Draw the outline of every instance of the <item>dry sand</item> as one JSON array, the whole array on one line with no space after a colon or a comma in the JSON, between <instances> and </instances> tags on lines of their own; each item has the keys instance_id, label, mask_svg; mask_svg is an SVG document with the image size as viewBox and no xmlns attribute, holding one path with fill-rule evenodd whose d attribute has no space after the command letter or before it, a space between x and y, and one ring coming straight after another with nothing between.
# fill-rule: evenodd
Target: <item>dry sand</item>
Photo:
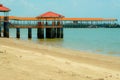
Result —
<instances>
[{"instance_id":1,"label":"dry sand","mask_svg":"<svg viewBox=\"0 0 120 80\"><path fill-rule=\"evenodd\" d=\"M0 38L0 80L120 80L120 58L118 57L105 56L97 54L81 52L79 51L75 51L67 49L60 48L56 47L40 45L33 43L29 41L23 41L12 39L10 39Z\"/></svg>"}]
</instances>

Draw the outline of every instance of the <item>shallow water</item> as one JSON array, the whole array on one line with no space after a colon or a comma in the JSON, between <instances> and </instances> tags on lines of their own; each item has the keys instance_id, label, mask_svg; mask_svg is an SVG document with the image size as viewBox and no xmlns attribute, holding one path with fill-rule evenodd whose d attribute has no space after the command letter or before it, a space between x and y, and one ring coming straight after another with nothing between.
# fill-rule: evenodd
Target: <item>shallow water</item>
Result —
<instances>
[{"instance_id":1,"label":"shallow water","mask_svg":"<svg viewBox=\"0 0 120 80\"><path fill-rule=\"evenodd\" d=\"M31 40L36 43L41 44L52 46L68 48L76 50L78 50L92 52L100 54L111 55L116 56L120 56L120 29L118 28L92 28L94 29L88 28L84 28L86 29L80 28L66 28L68 29L64 29L64 38L62 39L40 39L42 40L37 39L37 30L35 29L31 30L33 31L32 36L33 38ZM21 29L21 39L24 40L28 40L27 35L27 29ZM16 30L14 29L10 29L10 37L11 37L15 38L16 36Z\"/></svg>"}]
</instances>

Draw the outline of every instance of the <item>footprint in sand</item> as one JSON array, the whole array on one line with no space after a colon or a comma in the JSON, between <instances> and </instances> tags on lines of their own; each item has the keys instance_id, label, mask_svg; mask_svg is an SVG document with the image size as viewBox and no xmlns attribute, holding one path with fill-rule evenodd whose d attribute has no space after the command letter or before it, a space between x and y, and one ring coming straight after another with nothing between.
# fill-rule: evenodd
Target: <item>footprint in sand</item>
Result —
<instances>
[{"instance_id":1,"label":"footprint in sand","mask_svg":"<svg viewBox=\"0 0 120 80\"><path fill-rule=\"evenodd\" d=\"M6 54L7 53L5 49L4 51L2 50L1 49L0 54Z\"/></svg>"},{"instance_id":2,"label":"footprint in sand","mask_svg":"<svg viewBox=\"0 0 120 80\"><path fill-rule=\"evenodd\" d=\"M116 74L117 78L115 79L119 79L119 74Z\"/></svg>"},{"instance_id":3,"label":"footprint in sand","mask_svg":"<svg viewBox=\"0 0 120 80\"><path fill-rule=\"evenodd\" d=\"M110 75L109 75L110 78L114 76Z\"/></svg>"},{"instance_id":4,"label":"footprint in sand","mask_svg":"<svg viewBox=\"0 0 120 80\"><path fill-rule=\"evenodd\" d=\"M90 76L85 76L87 77L85 78L92 79L92 77Z\"/></svg>"},{"instance_id":5,"label":"footprint in sand","mask_svg":"<svg viewBox=\"0 0 120 80\"><path fill-rule=\"evenodd\" d=\"M116 76L119 76L119 74L116 74Z\"/></svg>"},{"instance_id":6,"label":"footprint in sand","mask_svg":"<svg viewBox=\"0 0 120 80\"><path fill-rule=\"evenodd\" d=\"M67 61L64 63L70 65L71 63Z\"/></svg>"},{"instance_id":7,"label":"footprint in sand","mask_svg":"<svg viewBox=\"0 0 120 80\"><path fill-rule=\"evenodd\" d=\"M0 53L5 53L2 51L0 51Z\"/></svg>"},{"instance_id":8,"label":"footprint in sand","mask_svg":"<svg viewBox=\"0 0 120 80\"><path fill-rule=\"evenodd\" d=\"M4 53L0 51L0 55L2 53Z\"/></svg>"},{"instance_id":9,"label":"footprint in sand","mask_svg":"<svg viewBox=\"0 0 120 80\"><path fill-rule=\"evenodd\" d=\"M22 58L22 56L19 56L19 58Z\"/></svg>"}]
</instances>

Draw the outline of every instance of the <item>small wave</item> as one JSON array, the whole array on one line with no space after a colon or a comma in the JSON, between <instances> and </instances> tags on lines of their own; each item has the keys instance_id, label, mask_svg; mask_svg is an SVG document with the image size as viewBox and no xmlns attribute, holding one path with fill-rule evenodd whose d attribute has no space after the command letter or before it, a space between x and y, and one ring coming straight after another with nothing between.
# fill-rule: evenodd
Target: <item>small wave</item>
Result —
<instances>
[{"instance_id":1,"label":"small wave","mask_svg":"<svg viewBox=\"0 0 120 80\"><path fill-rule=\"evenodd\" d=\"M97 52L103 52L103 50L99 49L97 50L95 51Z\"/></svg>"},{"instance_id":2,"label":"small wave","mask_svg":"<svg viewBox=\"0 0 120 80\"><path fill-rule=\"evenodd\" d=\"M120 52L113 51L109 51L111 52L108 52L108 54L113 55L120 55Z\"/></svg>"}]
</instances>

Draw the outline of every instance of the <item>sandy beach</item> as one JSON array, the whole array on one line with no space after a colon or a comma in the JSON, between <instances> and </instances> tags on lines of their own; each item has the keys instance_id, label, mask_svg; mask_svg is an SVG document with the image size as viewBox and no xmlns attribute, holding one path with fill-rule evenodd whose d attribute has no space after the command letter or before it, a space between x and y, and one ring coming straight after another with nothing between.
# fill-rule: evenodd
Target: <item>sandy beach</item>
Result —
<instances>
[{"instance_id":1,"label":"sandy beach","mask_svg":"<svg viewBox=\"0 0 120 80\"><path fill-rule=\"evenodd\" d=\"M0 38L0 80L120 80L120 57L115 57L102 55L98 54L83 52L66 49L57 47L48 46L32 43L34 42L29 41L25 41L14 39Z\"/></svg>"}]
</instances>

